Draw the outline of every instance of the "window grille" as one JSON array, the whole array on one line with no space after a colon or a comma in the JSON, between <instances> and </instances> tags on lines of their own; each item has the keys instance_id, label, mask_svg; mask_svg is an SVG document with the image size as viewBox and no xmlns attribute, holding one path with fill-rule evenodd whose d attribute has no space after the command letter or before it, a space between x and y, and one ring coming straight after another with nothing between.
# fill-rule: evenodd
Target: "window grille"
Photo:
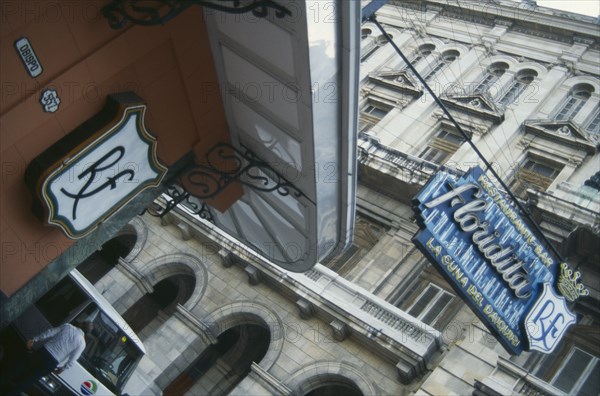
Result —
<instances>
[{"instance_id":1,"label":"window grille","mask_svg":"<svg viewBox=\"0 0 600 396\"><path fill-rule=\"evenodd\" d=\"M593 91L593 87L587 84L579 84L574 86L569 95L557 112L554 117L554 119L559 120L569 120L575 117L590 97Z\"/></svg>"},{"instance_id":2,"label":"window grille","mask_svg":"<svg viewBox=\"0 0 600 396\"><path fill-rule=\"evenodd\" d=\"M478 84L475 88L475 92L488 92L491 86L503 75L509 67L506 63L502 62L498 62L493 64L489 66L484 77Z\"/></svg>"},{"instance_id":3,"label":"window grille","mask_svg":"<svg viewBox=\"0 0 600 396\"><path fill-rule=\"evenodd\" d=\"M600 134L600 108L596 108L596 110L594 116L593 116L588 124L585 129L588 133L595 134Z\"/></svg>"},{"instance_id":4,"label":"window grille","mask_svg":"<svg viewBox=\"0 0 600 396\"><path fill-rule=\"evenodd\" d=\"M428 144L428 146L417 156L420 158L427 161L442 164L455 153L465 140L460 136L445 130L441 130Z\"/></svg>"},{"instance_id":5,"label":"window grille","mask_svg":"<svg viewBox=\"0 0 600 396\"><path fill-rule=\"evenodd\" d=\"M512 82L508 90L504 96L500 99L500 103L506 106L511 104L515 102L521 94L535 78L538 74L533 70L524 70L519 72L516 77Z\"/></svg>"},{"instance_id":6,"label":"window grille","mask_svg":"<svg viewBox=\"0 0 600 396\"><path fill-rule=\"evenodd\" d=\"M451 303L454 297L451 293L449 293L437 286L430 283L420 294L412 305L407 309L407 313L416 318L429 325L433 325L437 319L441 316L444 311Z\"/></svg>"},{"instance_id":7,"label":"window grille","mask_svg":"<svg viewBox=\"0 0 600 396\"><path fill-rule=\"evenodd\" d=\"M568 394L587 395L597 395L600 388L600 360L596 357L589 354L576 347L573 347L550 382L550 384L563 391Z\"/></svg>"},{"instance_id":8,"label":"window grille","mask_svg":"<svg viewBox=\"0 0 600 396\"><path fill-rule=\"evenodd\" d=\"M452 50L448 50L450 51L445 51L437 61L436 65L427 73L425 74L424 79L426 80L430 79L447 66L456 60L460 55L458 51Z\"/></svg>"},{"instance_id":9,"label":"window grille","mask_svg":"<svg viewBox=\"0 0 600 396\"><path fill-rule=\"evenodd\" d=\"M518 169L515 174L513 182L510 188L515 195L521 198L526 198L526 190L529 188L535 189L541 191L545 191L552 183L563 168L548 164L532 158L527 158L523 164Z\"/></svg>"},{"instance_id":10,"label":"window grille","mask_svg":"<svg viewBox=\"0 0 600 396\"><path fill-rule=\"evenodd\" d=\"M364 132L369 130L388 114L391 108L385 107L373 101L369 101L368 103L361 111L359 123L359 132Z\"/></svg>"}]
</instances>

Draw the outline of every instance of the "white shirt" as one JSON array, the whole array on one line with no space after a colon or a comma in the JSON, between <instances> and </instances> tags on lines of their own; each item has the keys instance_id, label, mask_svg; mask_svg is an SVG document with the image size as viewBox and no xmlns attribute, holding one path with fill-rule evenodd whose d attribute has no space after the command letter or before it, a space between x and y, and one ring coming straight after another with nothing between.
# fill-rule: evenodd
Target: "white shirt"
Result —
<instances>
[{"instance_id":1,"label":"white shirt","mask_svg":"<svg viewBox=\"0 0 600 396\"><path fill-rule=\"evenodd\" d=\"M45 348L57 361L62 368L66 370L73 366L84 350L86 345L83 331L82 330L67 323L55 328L51 328L33 338L33 342L42 342ZM62 367L61 364L66 361Z\"/></svg>"}]
</instances>

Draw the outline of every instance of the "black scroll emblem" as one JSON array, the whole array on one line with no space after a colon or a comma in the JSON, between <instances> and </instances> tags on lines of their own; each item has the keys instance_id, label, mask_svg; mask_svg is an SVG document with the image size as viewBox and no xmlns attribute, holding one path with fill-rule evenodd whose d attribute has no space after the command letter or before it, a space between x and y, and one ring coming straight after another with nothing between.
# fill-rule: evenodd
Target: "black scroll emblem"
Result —
<instances>
[{"instance_id":1,"label":"black scroll emblem","mask_svg":"<svg viewBox=\"0 0 600 396\"><path fill-rule=\"evenodd\" d=\"M75 194L67 191L63 188L61 188L61 192L67 196L74 199L72 213L73 220L77 219L77 210L78 204L81 199L88 198L100 192L109 186L111 190L116 188L116 181L124 176L128 177L127 181L132 181L135 175L134 171L130 169L126 169L107 179L103 184L90 191L88 189L94 181L99 173L108 169L120 161L123 157L125 153L125 148L121 146L117 146L88 167L81 173L77 176L80 180L88 176L89 178L81 189ZM111 162L104 164L104 162L110 160L115 154L118 156Z\"/></svg>"}]
</instances>

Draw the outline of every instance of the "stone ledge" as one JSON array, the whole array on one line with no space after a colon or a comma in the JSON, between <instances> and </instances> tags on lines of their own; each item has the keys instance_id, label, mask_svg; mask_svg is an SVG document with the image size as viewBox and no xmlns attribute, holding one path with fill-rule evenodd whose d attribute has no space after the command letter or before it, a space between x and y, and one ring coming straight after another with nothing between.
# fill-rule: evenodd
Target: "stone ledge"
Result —
<instances>
[{"instance_id":1,"label":"stone ledge","mask_svg":"<svg viewBox=\"0 0 600 396\"><path fill-rule=\"evenodd\" d=\"M251 366L251 370L249 376L253 377L258 382L267 389L271 391L271 394L277 395L288 396L292 396L293 394L292 390L257 364L253 362Z\"/></svg>"}]
</instances>

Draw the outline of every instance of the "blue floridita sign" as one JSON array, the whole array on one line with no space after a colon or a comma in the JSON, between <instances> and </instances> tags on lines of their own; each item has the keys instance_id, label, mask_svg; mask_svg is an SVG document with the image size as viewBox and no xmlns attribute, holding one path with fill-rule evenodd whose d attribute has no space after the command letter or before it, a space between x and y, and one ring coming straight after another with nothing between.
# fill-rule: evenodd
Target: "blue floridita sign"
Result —
<instances>
[{"instance_id":1,"label":"blue floridita sign","mask_svg":"<svg viewBox=\"0 0 600 396\"><path fill-rule=\"evenodd\" d=\"M436 175L414 199L418 223L422 228L412 241L438 269L508 351L516 355L525 350L538 350L549 354L576 318L568 309L565 297L571 301L588 292L578 282L579 274L571 271L566 264L557 264L520 217L513 206L493 184L480 168L473 168L460 178L443 172Z\"/></svg>"}]
</instances>

